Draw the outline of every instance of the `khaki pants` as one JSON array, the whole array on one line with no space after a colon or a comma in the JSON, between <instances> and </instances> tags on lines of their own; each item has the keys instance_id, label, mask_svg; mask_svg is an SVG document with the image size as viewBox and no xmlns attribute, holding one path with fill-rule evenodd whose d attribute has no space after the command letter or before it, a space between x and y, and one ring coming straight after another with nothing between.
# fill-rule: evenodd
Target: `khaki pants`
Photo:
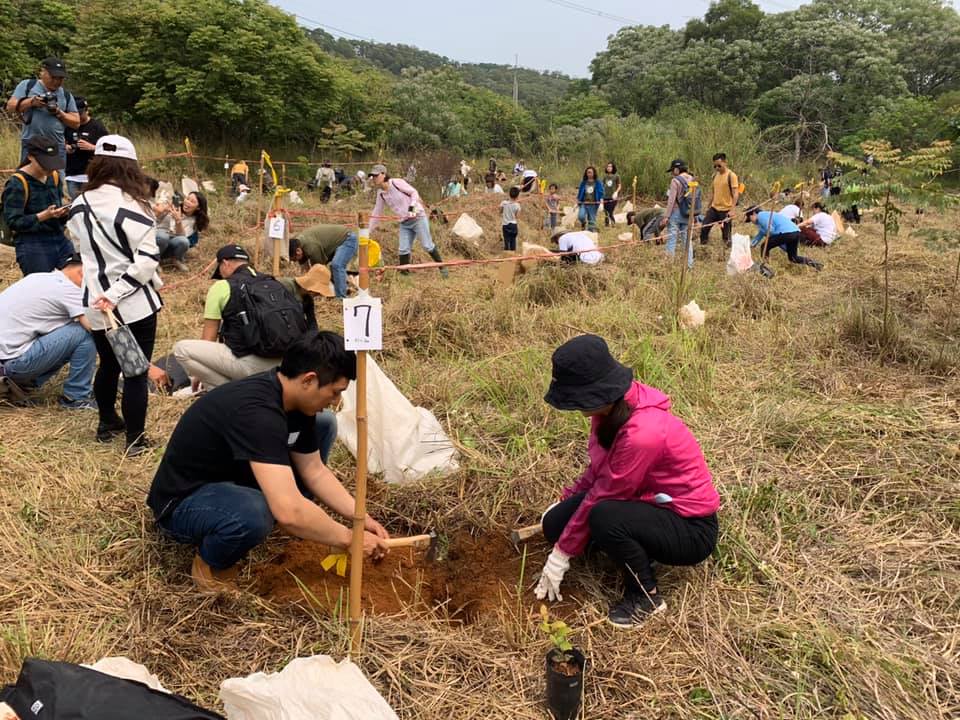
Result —
<instances>
[{"instance_id":1,"label":"khaki pants","mask_svg":"<svg viewBox=\"0 0 960 720\"><path fill-rule=\"evenodd\" d=\"M280 358L265 358L254 355L238 357L224 344L205 340L181 340L174 345L173 354L189 376L200 380L206 388L211 388L261 372L271 369L279 365Z\"/></svg>"}]
</instances>

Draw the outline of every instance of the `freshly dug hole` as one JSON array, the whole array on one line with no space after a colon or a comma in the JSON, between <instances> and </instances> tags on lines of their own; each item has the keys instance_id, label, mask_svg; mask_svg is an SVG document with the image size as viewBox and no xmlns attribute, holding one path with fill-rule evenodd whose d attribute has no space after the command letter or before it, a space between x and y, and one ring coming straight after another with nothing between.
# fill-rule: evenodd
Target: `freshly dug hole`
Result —
<instances>
[{"instance_id":1,"label":"freshly dug hole","mask_svg":"<svg viewBox=\"0 0 960 720\"><path fill-rule=\"evenodd\" d=\"M402 612L444 608L450 619L470 624L484 617L495 617L508 598L516 599L523 549L517 550L504 535L491 534L474 537L465 531L451 537L446 548L441 537L437 559L430 561L425 559L423 550L395 549L380 563L365 562L363 573L363 606L369 612L388 615ZM278 603L305 602L337 614L345 615L349 583L349 569L346 578L322 569L321 562L330 550L326 547L297 539L285 546L276 557L253 568L252 573L256 580L254 591ZM523 603L528 606L536 602L532 589L546 553L542 546L531 544L528 550L523 586ZM575 589L565 587L565 605L572 609L577 594Z\"/></svg>"}]
</instances>

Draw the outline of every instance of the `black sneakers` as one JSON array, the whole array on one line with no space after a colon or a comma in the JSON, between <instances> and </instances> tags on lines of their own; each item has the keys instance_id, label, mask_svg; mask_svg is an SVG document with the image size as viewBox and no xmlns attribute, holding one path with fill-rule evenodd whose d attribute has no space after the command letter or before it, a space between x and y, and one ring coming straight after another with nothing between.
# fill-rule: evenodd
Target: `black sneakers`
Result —
<instances>
[{"instance_id":1,"label":"black sneakers","mask_svg":"<svg viewBox=\"0 0 960 720\"><path fill-rule=\"evenodd\" d=\"M621 601L610 609L608 616L608 622L613 626L625 629L630 629L638 627L650 616L664 612L668 607L659 593L651 595L644 592L627 591Z\"/></svg>"},{"instance_id":2,"label":"black sneakers","mask_svg":"<svg viewBox=\"0 0 960 720\"><path fill-rule=\"evenodd\" d=\"M100 421L97 428L96 437L97 442L104 443L110 442L114 437L125 431L125 425L124 421L121 417L117 416L109 421Z\"/></svg>"}]
</instances>

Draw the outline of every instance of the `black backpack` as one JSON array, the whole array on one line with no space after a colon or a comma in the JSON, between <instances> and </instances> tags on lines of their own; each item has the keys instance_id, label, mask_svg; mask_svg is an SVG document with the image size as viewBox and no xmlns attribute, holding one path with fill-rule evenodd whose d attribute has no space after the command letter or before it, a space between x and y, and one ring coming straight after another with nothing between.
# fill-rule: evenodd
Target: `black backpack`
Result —
<instances>
[{"instance_id":1,"label":"black backpack","mask_svg":"<svg viewBox=\"0 0 960 720\"><path fill-rule=\"evenodd\" d=\"M688 218L690 213L691 203L691 197L689 181L682 174L675 177L681 183L681 189L677 200L680 213L684 218ZM692 194L694 205L694 215L701 215L701 195L699 186L697 186Z\"/></svg>"},{"instance_id":2,"label":"black backpack","mask_svg":"<svg viewBox=\"0 0 960 720\"><path fill-rule=\"evenodd\" d=\"M227 280L231 290L229 299L222 312L221 336L224 342L237 357L252 355L269 358L281 357L291 344L306 332L307 324L302 304L282 285L271 275L255 275L247 266L239 269Z\"/></svg>"},{"instance_id":3,"label":"black backpack","mask_svg":"<svg viewBox=\"0 0 960 720\"><path fill-rule=\"evenodd\" d=\"M225 720L222 715L203 709L180 696L155 690L142 683L116 677L74 664L29 658L24 661L16 684L5 687L0 693L0 700L8 704L22 720L128 720L132 718L147 718L159 720Z\"/></svg>"}]
</instances>

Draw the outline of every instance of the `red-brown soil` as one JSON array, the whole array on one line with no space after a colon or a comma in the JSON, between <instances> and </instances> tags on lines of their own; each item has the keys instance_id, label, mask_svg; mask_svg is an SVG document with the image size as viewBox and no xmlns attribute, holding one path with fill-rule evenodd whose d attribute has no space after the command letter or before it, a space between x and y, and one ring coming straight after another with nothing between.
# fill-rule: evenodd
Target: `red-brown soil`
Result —
<instances>
[{"instance_id":1,"label":"red-brown soil","mask_svg":"<svg viewBox=\"0 0 960 720\"><path fill-rule=\"evenodd\" d=\"M406 610L445 609L451 618L465 622L472 622L517 598L523 548L516 549L505 535L491 534L476 537L460 532L438 545L438 559L427 561L422 550L395 549L380 563L366 561L363 570L363 604L366 610L380 614L392 614ZM276 602L307 602L337 611L338 607L346 611L349 582L349 568L346 577L322 570L321 563L329 548L306 541L296 540L286 545L276 557L254 567L255 589L259 594ZM526 607L537 602L533 594L533 587L546 556L546 548L541 544L529 543L523 581L523 602Z\"/></svg>"}]
</instances>

